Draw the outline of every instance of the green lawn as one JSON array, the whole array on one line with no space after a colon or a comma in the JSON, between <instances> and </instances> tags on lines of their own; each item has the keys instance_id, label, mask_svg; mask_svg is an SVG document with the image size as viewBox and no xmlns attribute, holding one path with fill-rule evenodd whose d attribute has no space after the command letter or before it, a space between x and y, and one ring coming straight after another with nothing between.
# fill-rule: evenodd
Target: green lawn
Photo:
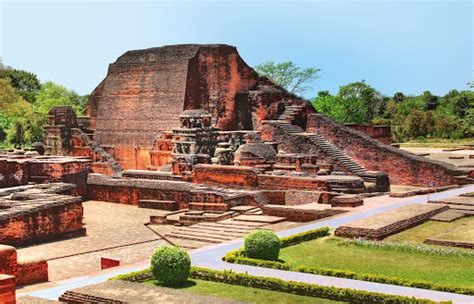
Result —
<instances>
[{"instance_id":1,"label":"green lawn","mask_svg":"<svg viewBox=\"0 0 474 304\"><path fill-rule=\"evenodd\" d=\"M429 221L410 229L404 231L384 239L383 241L392 242L420 244L428 238L447 240L469 241L474 242L474 217L467 217L459 219L452 222L443 222Z\"/></svg>"},{"instance_id":2,"label":"green lawn","mask_svg":"<svg viewBox=\"0 0 474 304\"><path fill-rule=\"evenodd\" d=\"M449 284L460 287L474 287L474 258L463 256L441 256L415 252L406 252L381 248L363 247L348 244L342 245L343 240L336 237L326 237L281 249L280 258L288 263L293 270L302 265L313 268L321 268L347 270L365 274L375 274L414 280L422 280L440 284Z\"/></svg>"},{"instance_id":3,"label":"green lawn","mask_svg":"<svg viewBox=\"0 0 474 304\"><path fill-rule=\"evenodd\" d=\"M179 289L186 291L210 296L214 296L246 302L253 303L309 303L307 304L313 303L317 304L321 303L344 303L325 299L295 295L295 294L273 291L261 289L215 282L195 279L190 279L186 285ZM160 286L156 281L152 280L144 283Z\"/></svg>"}]
</instances>

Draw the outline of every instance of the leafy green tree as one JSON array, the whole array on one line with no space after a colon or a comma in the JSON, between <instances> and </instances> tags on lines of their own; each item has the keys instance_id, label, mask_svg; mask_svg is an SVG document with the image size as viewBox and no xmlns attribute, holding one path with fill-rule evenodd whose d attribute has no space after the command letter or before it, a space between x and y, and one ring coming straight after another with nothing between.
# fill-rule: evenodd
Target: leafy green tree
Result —
<instances>
[{"instance_id":1,"label":"leafy green tree","mask_svg":"<svg viewBox=\"0 0 474 304\"><path fill-rule=\"evenodd\" d=\"M422 97L424 102L424 106L425 110L435 110L438 106L439 104L438 97L433 95L432 94L430 91L424 91Z\"/></svg>"},{"instance_id":2,"label":"leafy green tree","mask_svg":"<svg viewBox=\"0 0 474 304\"><path fill-rule=\"evenodd\" d=\"M309 84L319 78L320 69L314 67L306 68L302 68L298 66L291 61L277 63L269 61L258 65L255 68L259 75L267 77L290 92L296 94L300 94L310 89Z\"/></svg>"},{"instance_id":3,"label":"leafy green tree","mask_svg":"<svg viewBox=\"0 0 474 304\"><path fill-rule=\"evenodd\" d=\"M396 103L400 103L404 101L405 99L405 95L401 92L397 92L393 95L393 99Z\"/></svg>"},{"instance_id":4,"label":"leafy green tree","mask_svg":"<svg viewBox=\"0 0 474 304\"><path fill-rule=\"evenodd\" d=\"M73 107L78 114L83 114L85 110L85 103L87 102L87 98L79 96L78 94L71 90L69 90L63 86L56 84L52 82L47 82L42 84L40 90L36 96L35 111L43 114L47 114L51 108L55 106L64 105L68 105Z\"/></svg>"},{"instance_id":5,"label":"leafy green tree","mask_svg":"<svg viewBox=\"0 0 474 304\"><path fill-rule=\"evenodd\" d=\"M384 105L383 104L382 95L373 88L365 83L365 81L361 81L348 84L348 85L340 87L337 97L345 104L345 117L344 121L349 123L368 123L374 119L376 115L383 112Z\"/></svg>"},{"instance_id":6,"label":"leafy green tree","mask_svg":"<svg viewBox=\"0 0 474 304\"><path fill-rule=\"evenodd\" d=\"M34 98L36 93L40 90L40 82L35 74L26 71L13 69L0 69L0 78L8 78L11 80L11 84L16 90L18 94L26 100L30 102L34 102Z\"/></svg>"}]
</instances>

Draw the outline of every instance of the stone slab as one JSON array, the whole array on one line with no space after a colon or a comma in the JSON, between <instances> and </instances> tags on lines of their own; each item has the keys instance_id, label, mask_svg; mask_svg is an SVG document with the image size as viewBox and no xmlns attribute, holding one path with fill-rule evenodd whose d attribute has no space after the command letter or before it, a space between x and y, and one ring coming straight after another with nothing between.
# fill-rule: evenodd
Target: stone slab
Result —
<instances>
[{"instance_id":1,"label":"stone slab","mask_svg":"<svg viewBox=\"0 0 474 304\"><path fill-rule=\"evenodd\" d=\"M272 216L260 215L242 215L232 218L236 221L252 222L265 223L277 223L285 220L285 218Z\"/></svg>"},{"instance_id":2,"label":"stone slab","mask_svg":"<svg viewBox=\"0 0 474 304\"><path fill-rule=\"evenodd\" d=\"M460 212L451 209L446 211L445 211L435 215L430 218L430 220L434 221L445 222L451 222L457 219L464 217L465 215L464 213Z\"/></svg>"}]
</instances>

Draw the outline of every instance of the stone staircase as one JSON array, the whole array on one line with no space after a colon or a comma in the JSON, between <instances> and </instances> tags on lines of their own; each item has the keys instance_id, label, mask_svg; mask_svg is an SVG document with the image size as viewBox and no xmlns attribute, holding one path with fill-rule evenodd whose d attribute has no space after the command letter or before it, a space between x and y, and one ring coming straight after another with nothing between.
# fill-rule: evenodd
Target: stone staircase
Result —
<instances>
[{"instance_id":1,"label":"stone staircase","mask_svg":"<svg viewBox=\"0 0 474 304\"><path fill-rule=\"evenodd\" d=\"M231 220L220 221L222 222L208 223L204 222L186 227L181 227L167 234L166 237L170 238L197 241L211 243L218 243L227 242L236 239L243 238L248 233L257 229L262 229L261 227L267 225L264 223L242 222Z\"/></svg>"},{"instance_id":2,"label":"stone staircase","mask_svg":"<svg viewBox=\"0 0 474 304\"><path fill-rule=\"evenodd\" d=\"M367 170L348 156L346 153L334 145L330 143L322 137L315 133L307 133L299 126L292 124L295 117L302 109L302 106L290 106L282 113L278 120L272 121L272 123L276 125L287 134L298 136L303 136L318 147L323 152L331 157L341 166L347 169L347 171L356 175L365 174Z\"/></svg>"}]
</instances>

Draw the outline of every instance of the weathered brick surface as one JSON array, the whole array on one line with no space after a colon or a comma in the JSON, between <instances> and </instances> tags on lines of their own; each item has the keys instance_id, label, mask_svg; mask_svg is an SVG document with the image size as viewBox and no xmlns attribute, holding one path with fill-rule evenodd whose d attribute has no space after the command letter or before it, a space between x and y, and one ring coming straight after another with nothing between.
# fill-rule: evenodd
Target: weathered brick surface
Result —
<instances>
[{"instance_id":1,"label":"weathered brick surface","mask_svg":"<svg viewBox=\"0 0 474 304\"><path fill-rule=\"evenodd\" d=\"M336 236L356 238L362 238L380 240L384 238L423 223L433 216L441 212L448 210L449 206L436 206L434 207L430 204L421 205L415 204L402 207L380 214L375 215L371 217L360 220L338 227L335 231Z\"/></svg>"},{"instance_id":2,"label":"weathered brick surface","mask_svg":"<svg viewBox=\"0 0 474 304\"><path fill-rule=\"evenodd\" d=\"M453 184L453 176L463 174L463 172L448 164L418 156L414 154L383 144L365 134L341 125L322 115L318 114L308 115L308 126L307 130L311 132L316 132L341 149L359 163L369 170L376 171L381 171L389 174L391 184L402 184L416 186L441 186Z\"/></svg>"},{"instance_id":3,"label":"weathered brick surface","mask_svg":"<svg viewBox=\"0 0 474 304\"><path fill-rule=\"evenodd\" d=\"M193 183L199 183L215 185L225 185L231 188L256 188L258 185L258 180L257 178L258 170L249 167L241 166L228 166L206 165L196 165L193 169Z\"/></svg>"},{"instance_id":4,"label":"weathered brick surface","mask_svg":"<svg viewBox=\"0 0 474 304\"><path fill-rule=\"evenodd\" d=\"M319 219L327 217L346 212L346 210L329 208L320 210L300 209L290 207L286 206L274 205L264 205L262 209L263 214L271 216L284 217L287 221L304 222L313 221Z\"/></svg>"},{"instance_id":5,"label":"weathered brick surface","mask_svg":"<svg viewBox=\"0 0 474 304\"><path fill-rule=\"evenodd\" d=\"M5 304L15 304L16 302L16 294L15 277L11 275L1 274L0 275L0 303Z\"/></svg>"},{"instance_id":6,"label":"weathered brick surface","mask_svg":"<svg viewBox=\"0 0 474 304\"><path fill-rule=\"evenodd\" d=\"M16 250L14 247L5 245L0 245L0 274L6 274L11 275L16 277L16 285L26 285L49 281L48 280L48 266L46 260L31 260L27 261L18 259Z\"/></svg>"},{"instance_id":7,"label":"weathered brick surface","mask_svg":"<svg viewBox=\"0 0 474 304\"><path fill-rule=\"evenodd\" d=\"M344 125L353 129L364 133L380 142L384 144L388 144L388 145L392 143L391 136L391 126L371 126L367 125L351 124Z\"/></svg>"},{"instance_id":8,"label":"weathered brick surface","mask_svg":"<svg viewBox=\"0 0 474 304\"><path fill-rule=\"evenodd\" d=\"M16 250L14 247L5 245L0 245L0 274L6 274L15 275L17 272L17 255Z\"/></svg>"},{"instance_id":9,"label":"weathered brick surface","mask_svg":"<svg viewBox=\"0 0 474 304\"><path fill-rule=\"evenodd\" d=\"M67 192L75 185L57 183L53 184L33 186L32 189L19 188L17 192L12 192L8 195L0 197L0 203L9 207L0 211L0 243L11 245L22 245L55 239L63 236L82 235L86 232L83 226L83 210L81 198L67 195L57 194Z\"/></svg>"},{"instance_id":10,"label":"weathered brick surface","mask_svg":"<svg viewBox=\"0 0 474 304\"><path fill-rule=\"evenodd\" d=\"M153 142L163 132L179 126L178 118L183 110L198 109L206 109L212 114L215 126L222 130L260 129L261 119L275 119L284 109L286 104L305 104L305 111L315 113L309 103L273 84L268 79L259 77L256 72L243 61L235 47L227 45L174 45L126 52L110 65L107 76L92 93L88 103L87 113L90 117L90 128L95 129L94 139L101 144L113 145L116 159L126 169L143 169L166 160L166 153L149 153L153 148Z\"/></svg>"},{"instance_id":11,"label":"weathered brick surface","mask_svg":"<svg viewBox=\"0 0 474 304\"><path fill-rule=\"evenodd\" d=\"M17 281L17 285L27 285L34 284L42 282L48 282L48 263L44 260L18 260L18 266L16 275Z\"/></svg>"}]
</instances>

